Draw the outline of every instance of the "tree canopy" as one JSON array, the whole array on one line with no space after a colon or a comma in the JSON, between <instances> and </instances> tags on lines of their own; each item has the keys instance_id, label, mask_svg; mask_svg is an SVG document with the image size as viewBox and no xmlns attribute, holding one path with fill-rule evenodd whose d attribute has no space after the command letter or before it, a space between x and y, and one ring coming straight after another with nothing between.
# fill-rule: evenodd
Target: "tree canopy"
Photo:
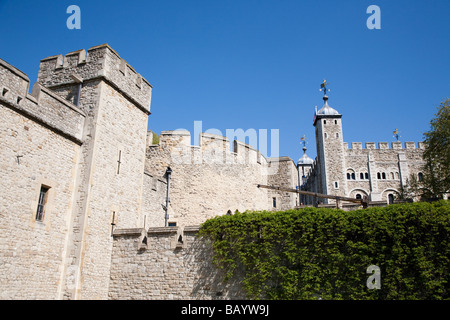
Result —
<instances>
[{"instance_id":1,"label":"tree canopy","mask_svg":"<svg viewBox=\"0 0 450 320\"><path fill-rule=\"evenodd\" d=\"M436 197L441 198L450 191L450 99L447 99L441 103L435 116L430 122L431 127L429 131L424 133L425 141L424 159L425 161L422 197Z\"/></svg>"}]
</instances>

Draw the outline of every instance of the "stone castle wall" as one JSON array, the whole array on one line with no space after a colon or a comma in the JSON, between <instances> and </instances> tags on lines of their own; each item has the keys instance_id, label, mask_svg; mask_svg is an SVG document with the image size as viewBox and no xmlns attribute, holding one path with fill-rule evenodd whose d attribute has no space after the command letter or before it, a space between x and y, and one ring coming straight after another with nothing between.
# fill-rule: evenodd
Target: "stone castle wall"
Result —
<instances>
[{"instance_id":1,"label":"stone castle wall","mask_svg":"<svg viewBox=\"0 0 450 320\"><path fill-rule=\"evenodd\" d=\"M2 120L0 124L0 173L4 187L2 193L0 204L0 299L57 299L62 292L61 277L64 267L64 260L68 247L68 234L74 199L76 175L79 167L81 151L81 133L85 117L84 113L73 105L41 86L35 87L32 94L28 94L29 82L28 77L15 68L0 60L0 116ZM41 186L49 187L43 221L35 220Z\"/></svg>"},{"instance_id":2,"label":"stone castle wall","mask_svg":"<svg viewBox=\"0 0 450 320\"><path fill-rule=\"evenodd\" d=\"M295 195L272 192L257 187L258 183L265 185L272 183L278 186L288 186L295 189L297 176L296 168L291 159L267 159L249 145L235 140L231 151L229 140L225 137L206 133L201 133L199 146L192 146L190 133L186 131L162 131L159 145L150 145L147 151L146 170L152 177L157 178L161 181L166 181L165 173L168 166L172 169L170 185L170 194L169 221L181 226L192 224L200 224L210 217L225 214L229 211L262 210L282 210L283 206L293 208L295 204ZM158 204L155 211L148 210L148 214L158 226L164 226L164 212ZM146 189L146 194L143 198L151 198L159 204L165 204L165 193L160 193L155 196L155 190ZM278 207L272 207L272 197L278 197Z\"/></svg>"},{"instance_id":3,"label":"stone castle wall","mask_svg":"<svg viewBox=\"0 0 450 320\"><path fill-rule=\"evenodd\" d=\"M39 68L38 81L29 95L29 79L25 74L0 60L0 100L3 122L1 147L3 152L2 167L4 180L11 182L11 199L2 199L2 219L6 228L2 244L7 255L13 254L16 259L7 258L10 263L3 265L8 282L17 279L13 270L25 275L24 279L36 279L31 289L38 298L69 299L106 299L108 292L112 242L112 227L129 228L141 226L145 223L143 213L144 166L146 149L146 133L151 97L151 85L106 44L87 50L80 50L68 54L49 57L42 60ZM44 220L40 222L34 219L41 184L50 187ZM19 282L11 287L16 296L26 298L29 291L24 283ZM16 232L20 235L11 237L11 248L6 248L7 238ZM24 244L23 249L17 250L16 238ZM7 297L11 296L8 289L3 290L2 281L2 292ZM36 229L43 234L37 236Z\"/></svg>"},{"instance_id":4,"label":"stone castle wall","mask_svg":"<svg viewBox=\"0 0 450 320\"><path fill-rule=\"evenodd\" d=\"M393 142L389 145L386 141L377 143L371 142L365 143L365 149L360 142L353 142L350 149L347 143L344 144L344 150L346 153L346 174L349 173L351 177L347 181L349 192L349 196L353 197L358 193L362 195L368 195L372 193L374 200L381 201L387 201L388 194L397 195L401 186L406 184L406 180L409 179L411 174L417 174L422 171L422 166L424 163L422 157L424 146L421 141L417 145L413 142L405 142L403 147L401 142ZM352 175L354 172L354 179Z\"/></svg>"},{"instance_id":5,"label":"stone castle wall","mask_svg":"<svg viewBox=\"0 0 450 320\"><path fill-rule=\"evenodd\" d=\"M197 237L198 227L187 226L182 229L178 227L166 227L143 229L119 229L114 232L114 239L108 299L114 300L179 299L244 299L245 295L240 282L232 279L228 283L223 283L223 272L214 266L212 262L212 247L208 242ZM181 234L182 242L178 242Z\"/></svg>"}]
</instances>

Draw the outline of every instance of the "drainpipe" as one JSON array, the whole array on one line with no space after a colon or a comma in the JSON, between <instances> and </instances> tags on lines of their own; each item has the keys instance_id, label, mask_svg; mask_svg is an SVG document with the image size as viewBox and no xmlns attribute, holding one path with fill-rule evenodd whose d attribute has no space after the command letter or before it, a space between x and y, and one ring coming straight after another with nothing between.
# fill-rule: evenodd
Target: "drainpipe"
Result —
<instances>
[{"instance_id":1,"label":"drainpipe","mask_svg":"<svg viewBox=\"0 0 450 320\"><path fill-rule=\"evenodd\" d=\"M167 187L166 197L165 216L165 227L168 227L169 214L168 213L169 205L170 201L169 196L170 184L170 180L172 171L170 167L168 167L166 171Z\"/></svg>"}]
</instances>

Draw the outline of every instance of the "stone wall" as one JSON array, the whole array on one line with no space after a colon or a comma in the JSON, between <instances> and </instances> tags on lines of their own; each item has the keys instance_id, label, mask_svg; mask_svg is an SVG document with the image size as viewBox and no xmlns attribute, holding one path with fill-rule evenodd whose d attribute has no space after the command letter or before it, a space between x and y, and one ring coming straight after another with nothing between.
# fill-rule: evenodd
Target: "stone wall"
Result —
<instances>
[{"instance_id":1,"label":"stone wall","mask_svg":"<svg viewBox=\"0 0 450 320\"><path fill-rule=\"evenodd\" d=\"M64 259L67 248L67 238L73 206L76 175L80 154L80 145L56 133L52 130L25 116L10 106L6 107L0 101L0 174L3 187L0 206L0 299L57 299L61 292L61 276L64 266ZM36 221L37 207L41 186L49 187L43 221Z\"/></svg>"},{"instance_id":2,"label":"stone wall","mask_svg":"<svg viewBox=\"0 0 450 320\"><path fill-rule=\"evenodd\" d=\"M212 262L212 247L207 241L197 238L198 227L187 226L182 229L177 227L140 229L119 229L114 232L113 250L108 298L113 300L180 299L244 299L245 295L240 282L233 279L226 283L223 282L223 272L215 267Z\"/></svg>"},{"instance_id":3,"label":"stone wall","mask_svg":"<svg viewBox=\"0 0 450 320\"><path fill-rule=\"evenodd\" d=\"M38 82L34 85L32 94L28 94L29 80L25 74L5 62L0 60L0 102L4 121L2 131L2 150L6 158L1 161L5 180L24 186L22 182L33 190L15 203L2 199L2 215L18 224L5 224L10 230L5 235L20 233L19 239L24 238L24 251L20 251L20 259L6 264L8 269L22 271L39 296L47 294L50 290L39 291L40 286L57 286L48 298L83 299L103 299L107 298L112 244L112 227L131 228L145 225L146 216L142 214L147 125L151 98L151 85L106 44L88 49L71 52L64 57L60 55L44 58L39 66ZM42 250L42 259L49 259L49 270L44 270L44 264L35 252L25 248L37 246L27 240L34 233L26 232L23 226L30 224L28 211L26 225L19 221L24 213L23 206L36 208L41 183L50 188L49 203L55 206L61 220L48 218L44 219L45 238L52 247L46 248L33 238ZM23 194L14 184L10 191L15 193L10 200ZM14 161L23 164L16 173L12 171ZM30 263L28 272L23 272L22 265L27 259ZM16 250L14 257L19 250L8 248L7 255ZM37 181L28 182L21 175ZM26 285L18 286L27 293ZM41 224L33 223L32 228Z\"/></svg>"},{"instance_id":4,"label":"stone wall","mask_svg":"<svg viewBox=\"0 0 450 320\"><path fill-rule=\"evenodd\" d=\"M298 173L297 168L293 160L288 157L281 157L277 158L269 158L269 169L276 168L272 174L268 175L268 184L272 186L281 187L292 189L295 189L298 184ZM288 210L293 208L299 204L297 193L279 191L268 189L268 199L267 210Z\"/></svg>"},{"instance_id":5,"label":"stone wall","mask_svg":"<svg viewBox=\"0 0 450 320\"><path fill-rule=\"evenodd\" d=\"M242 212L246 210L264 210L270 208L266 189L257 188L257 184L267 184L268 174L268 160L248 145L237 141L233 141L233 151L231 151L229 141L224 137L205 133L201 134L199 147L190 145L190 133L186 131L163 131L160 136L160 144L149 146L147 151L146 170L152 177L166 181L165 173L168 166L172 169L170 185L170 193L169 222L182 226L193 224L200 224L209 218L238 210ZM154 226L164 225L164 215L160 211L159 221ZM152 191L147 189L145 197L152 197ZM278 171L278 163L271 168ZM150 211L144 215L153 215Z\"/></svg>"},{"instance_id":6,"label":"stone wall","mask_svg":"<svg viewBox=\"0 0 450 320\"><path fill-rule=\"evenodd\" d=\"M353 197L358 193L362 195L371 196L372 201L387 201L389 194L398 195L398 191L402 185L406 185L406 179L409 179L411 174L417 174L422 171L422 166L424 163L422 157L424 145L420 141L416 149L415 142L405 142L404 149L401 142L391 142L390 147L388 142L381 142L377 143L369 142L365 143L364 149L361 142L353 142L350 149L346 143L344 149L346 153L346 173L350 174L350 179L347 178L347 182L349 191L349 196Z\"/></svg>"}]
</instances>

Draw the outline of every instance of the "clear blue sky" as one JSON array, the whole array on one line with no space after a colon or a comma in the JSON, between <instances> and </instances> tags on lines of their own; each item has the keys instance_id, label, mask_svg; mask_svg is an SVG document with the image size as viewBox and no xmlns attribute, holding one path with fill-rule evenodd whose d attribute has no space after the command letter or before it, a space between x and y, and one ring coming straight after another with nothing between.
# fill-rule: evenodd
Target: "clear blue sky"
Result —
<instances>
[{"instance_id":1,"label":"clear blue sky","mask_svg":"<svg viewBox=\"0 0 450 320\"><path fill-rule=\"evenodd\" d=\"M440 102L450 95L450 1L363 0L321 1L280 0L88 1L0 1L0 57L29 75L32 84L36 81L39 62L41 58L107 43L154 86L149 128L156 132L185 128L193 133L195 121L203 121L203 129L216 128L225 133L225 129L280 129L280 153L296 160L302 155L299 139L304 133L308 139L308 155L316 156L313 120L314 106L322 107L323 101L319 87L324 77L330 84L329 105L343 114L344 142L365 142L394 141L392 130L400 129L401 141L421 141ZM81 30L70 30L66 27L67 7L73 3L81 8ZM374 4L381 8L381 30L370 30L366 27L367 7Z\"/></svg>"}]
</instances>

